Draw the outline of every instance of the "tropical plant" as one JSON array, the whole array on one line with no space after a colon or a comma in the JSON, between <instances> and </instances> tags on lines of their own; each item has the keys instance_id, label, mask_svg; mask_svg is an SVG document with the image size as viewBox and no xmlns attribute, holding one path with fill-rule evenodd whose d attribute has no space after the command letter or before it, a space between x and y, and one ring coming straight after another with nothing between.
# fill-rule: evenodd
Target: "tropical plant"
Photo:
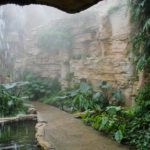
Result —
<instances>
[{"instance_id":1,"label":"tropical plant","mask_svg":"<svg viewBox=\"0 0 150 150\"><path fill-rule=\"evenodd\" d=\"M41 76L34 74L30 74L32 75L26 76L26 81L30 82L28 83L30 84L27 84L24 90L24 95L28 95L29 97L29 99L34 100L38 100L46 96L50 96L53 95L61 90L61 86L57 78L52 79L44 77L39 77Z\"/></svg>"},{"instance_id":2,"label":"tropical plant","mask_svg":"<svg viewBox=\"0 0 150 150\"><path fill-rule=\"evenodd\" d=\"M81 116L83 120L86 124L90 125L97 130L103 132L112 136L116 141L131 145L134 148L138 150L149 150L150 146L150 133L149 135L150 127L149 125L150 121L150 93L150 83L148 82L145 86L140 88L136 97L136 104L134 107L128 108L124 108L120 106L109 105L102 111L97 112L93 113L87 112L86 114L82 114Z\"/></svg>"},{"instance_id":3,"label":"tropical plant","mask_svg":"<svg viewBox=\"0 0 150 150\"><path fill-rule=\"evenodd\" d=\"M98 102L101 107L101 109L105 109L108 105L112 104L116 105L120 105L124 103L124 97L120 89L116 89L111 86L111 84L110 84L106 81L100 81L99 84L99 91L93 94L93 100L97 102Z\"/></svg>"},{"instance_id":4,"label":"tropical plant","mask_svg":"<svg viewBox=\"0 0 150 150\"><path fill-rule=\"evenodd\" d=\"M94 114L90 114L92 113L88 112L85 114L81 115L82 118L85 123L92 126L95 129L99 131L101 131L112 136L116 140L119 142L121 142L123 139L125 135L126 127L126 118L127 114L125 113L124 109L119 106L108 106L105 111L97 112Z\"/></svg>"},{"instance_id":5,"label":"tropical plant","mask_svg":"<svg viewBox=\"0 0 150 150\"><path fill-rule=\"evenodd\" d=\"M122 92L111 87L112 86L105 81L102 81L100 82L99 91L95 92L90 84L84 81L85 82L81 82L80 85L76 86L72 89L66 89L66 91L63 91L61 92L57 95L51 98L50 96L48 99L48 97L43 100L48 103L58 107L62 109L65 107L69 109L69 108L73 111L80 111L93 110L100 111L104 109L105 110L107 106L111 105L109 104L115 105L119 105L123 103L124 98ZM110 100L113 99L113 101Z\"/></svg>"},{"instance_id":6,"label":"tropical plant","mask_svg":"<svg viewBox=\"0 0 150 150\"><path fill-rule=\"evenodd\" d=\"M136 103L136 105L137 105L139 109L138 112L145 113L146 113L150 112L150 82L147 83L142 87L138 90L138 93L135 99Z\"/></svg>"},{"instance_id":7,"label":"tropical plant","mask_svg":"<svg viewBox=\"0 0 150 150\"><path fill-rule=\"evenodd\" d=\"M135 1L131 1L131 19L134 25L135 25L135 29L133 31L132 42L132 49L134 53L135 57L135 61L137 65L137 69L140 70L144 70L142 69L149 71L150 57L149 48L150 50L150 12L149 10L150 4L149 0L133 0Z\"/></svg>"},{"instance_id":8,"label":"tropical plant","mask_svg":"<svg viewBox=\"0 0 150 150\"><path fill-rule=\"evenodd\" d=\"M21 82L17 82L2 84L2 85L5 89L13 95L20 96L21 96L22 92L24 87L30 83L26 81L25 82L23 81L19 81Z\"/></svg>"},{"instance_id":9,"label":"tropical plant","mask_svg":"<svg viewBox=\"0 0 150 150\"><path fill-rule=\"evenodd\" d=\"M150 148L150 126L149 128L150 119L149 114L145 114L141 116L135 116L129 120L129 123L127 123L126 136L125 138L127 139L127 143L135 147L136 149L141 150L149 150Z\"/></svg>"},{"instance_id":10,"label":"tropical plant","mask_svg":"<svg viewBox=\"0 0 150 150\"><path fill-rule=\"evenodd\" d=\"M94 104L92 98L92 90L91 86L87 83L86 82L82 82L77 90L70 92L70 95L72 99L72 106L73 110L86 111L84 110L92 109Z\"/></svg>"},{"instance_id":11,"label":"tropical plant","mask_svg":"<svg viewBox=\"0 0 150 150\"><path fill-rule=\"evenodd\" d=\"M135 99L136 103L136 104L133 115L132 114L128 120L128 122L126 128L126 132L125 139L127 139L127 143L137 148L135 149L142 150L148 150L150 147L150 137L149 133L150 129L149 123L150 123L150 87L150 82L148 82L142 87L138 90L138 93Z\"/></svg>"},{"instance_id":12,"label":"tropical plant","mask_svg":"<svg viewBox=\"0 0 150 150\"><path fill-rule=\"evenodd\" d=\"M137 70L142 71L149 76L150 68L149 70L150 60L150 51L149 53L150 45L150 10L149 12L150 5L150 1L148 0L132 0L130 4L131 4L131 20L134 26L133 34L131 42L132 42L132 48L134 55L134 59L136 63L136 66ZM146 150L150 149L150 140L149 129L150 131L149 125L150 121L149 117L150 107L150 93L149 95L150 90L150 86L149 82L144 85L144 86L140 88L135 99L136 103L136 108L134 113L134 117L132 117L127 125L127 130L126 139L128 139L128 143L136 147L136 149L141 150Z\"/></svg>"},{"instance_id":13,"label":"tropical plant","mask_svg":"<svg viewBox=\"0 0 150 150\"><path fill-rule=\"evenodd\" d=\"M4 88L5 87L1 85L0 88L0 116L8 116L15 115L21 112L24 112L25 111L25 107L23 105L23 100L22 102L21 98L18 97L13 95Z\"/></svg>"}]
</instances>

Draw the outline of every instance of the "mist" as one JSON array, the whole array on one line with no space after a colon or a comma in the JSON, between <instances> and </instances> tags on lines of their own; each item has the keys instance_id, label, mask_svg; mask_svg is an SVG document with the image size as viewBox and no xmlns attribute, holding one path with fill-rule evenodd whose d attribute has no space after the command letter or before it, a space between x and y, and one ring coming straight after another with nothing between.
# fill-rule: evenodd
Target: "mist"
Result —
<instances>
[{"instance_id":1,"label":"mist","mask_svg":"<svg viewBox=\"0 0 150 150\"><path fill-rule=\"evenodd\" d=\"M142 126L147 118L143 120L143 112L145 117L150 111L146 104L142 101L149 92L149 84L145 84L149 78L148 66L149 62L149 35L150 27L148 9L148 1L142 0L142 3L138 4L139 0L135 0L132 5L138 8L131 13L131 3L126 0L104 0L82 12L73 14L69 14L52 7L41 5L30 5L21 7L17 5L4 5L0 7L0 118L0 149L23 148L27 149L39 150L34 138L35 133L30 132L30 124L34 130L35 124L31 120L36 120L37 126L36 140L41 147L46 143L49 147L47 149L72 150L96 150L100 148L115 150L120 150L127 149L118 143L132 144L130 145L136 148L145 148L145 142L149 146L150 141L147 137L139 139L138 134L145 133L150 130L149 128L143 129L146 131L142 133ZM20 126L12 126L12 122L19 122L25 119L30 120L26 125ZM86 127L78 122L75 118L81 118L88 125L97 130L95 131ZM107 139L104 135L108 135L119 143ZM137 108L130 109L126 106L134 106L136 102ZM142 85L146 86L140 91L136 92ZM148 110L139 109L141 104ZM133 26L131 19L138 21ZM132 128L136 122L138 128ZM143 147L139 147L139 143L144 143ZM106 134L102 135L96 132L102 132ZM78 5L81 1L74 1ZM65 3L72 4L71 0ZM6 126L5 119L8 124L10 126ZM147 121L145 127L149 126ZM13 117L4 119L3 117ZM58 3L64 2L58 0ZM139 119L143 121L139 123ZM54 143L54 147L50 142ZM146 17L142 18L143 14ZM135 40L131 41L132 37ZM64 113L65 111L71 114ZM139 132L139 125L141 130Z\"/></svg>"},{"instance_id":2,"label":"mist","mask_svg":"<svg viewBox=\"0 0 150 150\"><path fill-rule=\"evenodd\" d=\"M68 61L73 57L77 57L72 54L73 39L75 34L73 29L83 26L87 23L93 23L91 22L95 17L96 7L90 8L89 10L76 14L68 14L57 9L51 7L39 5L31 5L22 7L15 5L5 5L0 7L0 29L1 33L0 35L1 41L0 45L1 49L1 53L5 53L4 59L2 63L0 68L2 69L1 74L1 82L7 81L6 76L8 76L10 81L19 80L20 76L26 72L27 70L31 70L43 76L53 77L58 76L62 76L63 79L67 75L69 70L63 73L66 75L61 75L61 67L54 69L48 69L49 73L45 73L47 70L47 68L41 67L42 59L49 60L51 64L57 64L57 66L60 66L60 62L64 61ZM51 58L58 56L56 60ZM61 55L68 55L63 57L61 59ZM44 65L48 67L48 63ZM53 66L50 64L49 68ZM74 55L80 55L79 53ZM49 57L50 58L44 58Z\"/></svg>"}]
</instances>

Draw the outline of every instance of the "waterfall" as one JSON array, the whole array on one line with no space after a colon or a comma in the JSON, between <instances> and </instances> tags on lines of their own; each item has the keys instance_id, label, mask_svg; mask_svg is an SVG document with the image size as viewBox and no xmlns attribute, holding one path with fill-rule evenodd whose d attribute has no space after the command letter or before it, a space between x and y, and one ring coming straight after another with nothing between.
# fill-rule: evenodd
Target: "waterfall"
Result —
<instances>
[{"instance_id":1,"label":"waterfall","mask_svg":"<svg viewBox=\"0 0 150 150\"><path fill-rule=\"evenodd\" d=\"M9 28L10 24L7 21L9 17L6 17L10 15L11 11L9 11L7 7L3 6L1 6L0 9L0 63L1 61L0 66L0 83L3 83L10 82L10 77L12 73L13 65L11 52L10 45L9 40L10 42L8 35L9 37Z\"/></svg>"},{"instance_id":2,"label":"waterfall","mask_svg":"<svg viewBox=\"0 0 150 150\"><path fill-rule=\"evenodd\" d=\"M4 36L5 26L5 22L3 18L4 14L4 9L2 5L0 8L0 49L5 49L5 45Z\"/></svg>"}]
</instances>

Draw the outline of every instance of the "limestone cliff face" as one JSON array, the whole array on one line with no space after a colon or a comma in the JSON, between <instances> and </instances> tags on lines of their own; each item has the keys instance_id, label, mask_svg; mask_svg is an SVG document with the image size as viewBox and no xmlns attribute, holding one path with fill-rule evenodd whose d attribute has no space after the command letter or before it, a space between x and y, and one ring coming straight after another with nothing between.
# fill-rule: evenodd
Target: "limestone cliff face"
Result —
<instances>
[{"instance_id":1,"label":"limestone cliff face","mask_svg":"<svg viewBox=\"0 0 150 150\"><path fill-rule=\"evenodd\" d=\"M93 23L87 23L81 31L76 29L75 34L76 37L74 42L73 53L82 54L83 58L79 60L71 59L70 64L71 72L74 72L74 76L78 79L81 78L85 78L90 81L95 85L96 85L99 80L105 80L111 82L113 85L122 89L127 99L130 97L133 89L133 75L134 69L131 60L131 55L129 52L130 47L129 43L130 33L130 18L127 3L127 1L110 0L103 2L101 6L99 6L98 11L96 8L97 14L95 18L94 17ZM131 103L130 99L128 103Z\"/></svg>"},{"instance_id":2,"label":"limestone cliff face","mask_svg":"<svg viewBox=\"0 0 150 150\"><path fill-rule=\"evenodd\" d=\"M16 64L16 69L23 68L29 68L34 71L41 73L42 76L54 77L57 76L65 86L71 79L73 81L71 82L78 81L83 78L91 82L95 85L101 80L105 80L110 82L115 86L122 89L125 95L128 100L127 104L131 104L131 99L129 99L133 91L133 76L134 68L131 61L131 55L129 52L130 46L129 42L130 34L130 17L127 2L126 0L105 0L93 9L71 17L65 18L62 20L57 20L55 25L59 23L59 24L63 24L70 21L71 23L70 25L73 37L72 49L61 49L56 53L52 53L46 52L36 47L34 41L36 43L34 33L38 31L36 30L33 31L28 40L26 40L26 53ZM24 59L24 65L19 62L23 62Z\"/></svg>"}]
</instances>

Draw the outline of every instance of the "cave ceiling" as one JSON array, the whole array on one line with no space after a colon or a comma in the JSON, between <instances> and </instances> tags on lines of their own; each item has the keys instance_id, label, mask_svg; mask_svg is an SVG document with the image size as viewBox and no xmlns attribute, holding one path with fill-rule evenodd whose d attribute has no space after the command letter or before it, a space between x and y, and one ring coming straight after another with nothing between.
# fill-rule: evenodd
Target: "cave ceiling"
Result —
<instances>
[{"instance_id":1,"label":"cave ceiling","mask_svg":"<svg viewBox=\"0 0 150 150\"><path fill-rule=\"evenodd\" d=\"M8 4L16 4L20 5L24 6L22 5L36 4L40 4L54 7L66 12L71 13L76 13L84 10L92 6L100 1L103 1L101 0L1 0L0 3L1 5Z\"/></svg>"}]
</instances>

